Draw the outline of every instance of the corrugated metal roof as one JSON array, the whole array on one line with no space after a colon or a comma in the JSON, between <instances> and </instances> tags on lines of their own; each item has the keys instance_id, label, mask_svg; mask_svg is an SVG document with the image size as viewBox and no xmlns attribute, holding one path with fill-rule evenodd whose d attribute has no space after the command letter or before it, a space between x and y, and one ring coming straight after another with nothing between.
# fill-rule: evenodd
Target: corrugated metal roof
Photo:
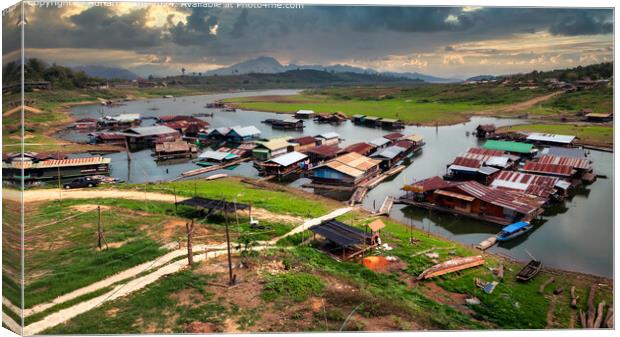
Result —
<instances>
[{"instance_id":1,"label":"corrugated metal roof","mask_svg":"<svg viewBox=\"0 0 620 337\"><path fill-rule=\"evenodd\" d=\"M34 169L39 168L47 168L66 167L79 166L96 165L109 164L111 161L111 159L98 156L93 157L88 157L78 158L64 159L58 160L56 159L44 160L37 163L33 163L30 161L14 161L6 165L2 167L23 169L32 168Z\"/></svg>"},{"instance_id":2,"label":"corrugated metal roof","mask_svg":"<svg viewBox=\"0 0 620 337\"><path fill-rule=\"evenodd\" d=\"M404 136L403 134L398 132L393 132L395 133L391 133L384 135L383 134L383 138L385 138L394 141L399 139L403 137Z\"/></svg>"},{"instance_id":3,"label":"corrugated metal roof","mask_svg":"<svg viewBox=\"0 0 620 337\"><path fill-rule=\"evenodd\" d=\"M297 152L293 151L295 152L290 152L276 157L268 160L267 162L272 162L277 164L281 166L288 166L294 164L307 158L308 157L304 154Z\"/></svg>"},{"instance_id":4,"label":"corrugated metal roof","mask_svg":"<svg viewBox=\"0 0 620 337\"><path fill-rule=\"evenodd\" d=\"M370 140L370 145L371 144L377 147L380 147L384 145L389 143L391 141L383 137L379 137L381 138L377 138L371 141Z\"/></svg>"},{"instance_id":5,"label":"corrugated metal roof","mask_svg":"<svg viewBox=\"0 0 620 337\"><path fill-rule=\"evenodd\" d=\"M333 157L337 155L341 150L341 148L337 145L334 144L330 145L323 145L314 147L307 150L305 151L308 153L316 154L316 155L324 157Z\"/></svg>"},{"instance_id":6,"label":"corrugated metal roof","mask_svg":"<svg viewBox=\"0 0 620 337\"><path fill-rule=\"evenodd\" d=\"M484 155L493 156L503 156L505 155L505 151L501 150L497 150L481 148L477 147L472 147L467 150L468 153Z\"/></svg>"},{"instance_id":7,"label":"corrugated metal roof","mask_svg":"<svg viewBox=\"0 0 620 337\"><path fill-rule=\"evenodd\" d=\"M540 208L544 204L545 200L539 197L512 191L499 189L493 189L474 181L468 181L454 186L464 192L488 203L524 214L529 214Z\"/></svg>"},{"instance_id":8,"label":"corrugated metal roof","mask_svg":"<svg viewBox=\"0 0 620 337\"><path fill-rule=\"evenodd\" d=\"M438 176L432 177L415 182L409 185L405 185L402 190L409 191L419 193L423 193L425 192L448 187L453 185L453 182L447 181L442 178Z\"/></svg>"},{"instance_id":9,"label":"corrugated metal roof","mask_svg":"<svg viewBox=\"0 0 620 337\"><path fill-rule=\"evenodd\" d=\"M502 150L502 151L519 153L528 154L532 152L533 146L532 144L523 143L507 141L487 140L483 146L485 149L498 150Z\"/></svg>"},{"instance_id":10,"label":"corrugated metal roof","mask_svg":"<svg viewBox=\"0 0 620 337\"><path fill-rule=\"evenodd\" d=\"M456 157L452 164L453 165L468 167L473 168L478 168L482 166L482 164L481 160L473 158L460 157Z\"/></svg>"},{"instance_id":11,"label":"corrugated metal roof","mask_svg":"<svg viewBox=\"0 0 620 337\"><path fill-rule=\"evenodd\" d=\"M272 151L288 147L290 138L292 137L284 137L280 138L275 138L267 141L259 142L258 143L258 144L263 146Z\"/></svg>"},{"instance_id":12,"label":"corrugated metal roof","mask_svg":"<svg viewBox=\"0 0 620 337\"><path fill-rule=\"evenodd\" d=\"M560 181L559 178L555 177L544 176L512 171L503 171L491 182L490 186L494 188L503 188L521 191L525 193L547 198L554 192L554 188L558 181Z\"/></svg>"},{"instance_id":13,"label":"corrugated metal roof","mask_svg":"<svg viewBox=\"0 0 620 337\"><path fill-rule=\"evenodd\" d=\"M132 122L140 119L140 114L135 113L133 114L120 114L116 116L105 116L104 119L111 120L119 122Z\"/></svg>"},{"instance_id":14,"label":"corrugated metal roof","mask_svg":"<svg viewBox=\"0 0 620 337\"><path fill-rule=\"evenodd\" d=\"M339 156L329 161L325 164L317 167L315 169L325 166L327 166L333 169L350 176L356 178L364 174L368 170L379 165L380 161L369 158L354 152Z\"/></svg>"},{"instance_id":15,"label":"corrugated metal roof","mask_svg":"<svg viewBox=\"0 0 620 337\"><path fill-rule=\"evenodd\" d=\"M587 152L583 149L579 148L557 147L550 147L542 149L541 154L544 155L549 155L566 157L583 158L587 157Z\"/></svg>"},{"instance_id":16,"label":"corrugated metal roof","mask_svg":"<svg viewBox=\"0 0 620 337\"><path fill-rule=\"evenodd\" d=\"M220 161L227 159L233 159L237 157L237 155L232 153L216 151L207 150L202 153L197 157L200 159L206 159Z\"/></svg>"},{"instance_id":17,"label":"corrugated metal roof","mask_svg":"<svg viewBox=\"0 0 620 337\"><path fill-rule=\"evenodd\" d=\"M173 152L186 151L190 151L194 145L192 145L185 141L181 140L173 142L171 142L158 143L155 148L156 152Z\"/></svg>"},{"instance_id":18,"label":"corrugated metal roof","mask_svg":"<svg viewBox=\"0 0 620 337\"><path fill-rule=\"evenodd\" d=\"M401 153L405 151L406 151L406 149L402 147L396 146L390 146L386 148L377 153L374 154L370 157L380 157L388 159L392 159L399 155Z\"/></svg>"},{"instance_id":19,"label":"corrugated metal roof","mask_svg":"<svg viewBox=\"0 0 620 337\"><path fill-rule=\"evenodd\" d=\"M177 131L167 126L161 125L154 126L150 126L140 127L131 128L124 132L131 134L136 134L140 136L154 136L167 134L178 133Z\"/></svg>"},{"instance_id":20,"label":"corrugated metal roof","mask_svg":"<svg viewBox=\"0 0 620 337\"><path fill-rule=\"evenodd\" d=\"M246 126L244 127L233 127L230 131L230 132L234 132L239 136L241 137L258 136L262 133L261 132L260 130L254 126Z\"/></svg>"},{"instance_id":21,"label":"corrugated metal roof","mask_svg":"<svg viewBox=\"0 0 620 337\"><path fill-rule=\"evenodd\" d=\"M435 190L434 193L435 194L446 196L463 200L470 202L474 201L476 197L474 197L467 195L439 189L440 190Z\"/></svg>"},{"instance_id":22,"label":"corrugated metal roof","mask_svg":"<svg viewBox=\"0 0 620 337\"><path fill-rule=\"evenodd\" d=\"M537 141L550 142L562 144L568 144L572 142L575 138L575 136L571 135L546 134L544 133L533 133L529 135L528 135L526 139L532 141Z\"/></svg>"},{"instance_id":23,"label":"corrugated metal roof","mask_svg":"<svg viewBox=\"0 0 620 337\"><path fill-rule=\"evenodd\" d=\"M586 158L565 157L548 155L544 155L538 158L537 162L543 164L550 164L570 166L577 169L590 169L591 167L590 161Z\"/></svg>"},{"instance_id":24,"label":"corrugated metal roof","mask_svg":"<svg viewBox=\"0 0 620 337\"><path fill-rule=\"evenodd\" d=\"M573 169L571 166L551 164L546 164L530 161L529 160L521 170L522 171L526 172L541 173L550 174L569 177L573 175Z\"/></svg>"},{"instance_id":25,"label":"corrugated metal roof","mask_svg":"<svg viewBox=\"0 0 620 337\"><path fill-rule=\"evenodd\" d=\"M329 133L325 133L317 135L316 138L322 138L327 139L340 138L340 136L338 133L334 132L327 132Z\"/></svg>"},{"instance_id":26,"label":"corrugated metal roof","mask_svg":"<svg viewBox=\"0 0 620 337\"><path fill-rule=\"evenodd\" d=\"M296 143L302 145L306 145L316 143L316 139L314 137L310 136L303 136L305 137L301 137L289 140L289 142L294 143Z\"/></svg>"},{"instance_id":27,"label":"corrugated metal roof","mask_svg":"<svg viewBox=\"0 0 620 337\"><path fill-rule=\"evenodd\" d=\"M316 113L312 110L299 110L295 113L297 114L304 115L310 115Z\"/></svg>"},{"instance_id":28,"label":"corrugated metal roof","mask_svg":"<svg viewBox=\"0 0 620 337\"><path fill-rule=\"evenodd\" d=\"M407 135L402 137L403 140L407 140L411 141L415 143L419 143L423 141L423 136L415 134L410 134L412 135Z\"/></svg>"}]
</instances>

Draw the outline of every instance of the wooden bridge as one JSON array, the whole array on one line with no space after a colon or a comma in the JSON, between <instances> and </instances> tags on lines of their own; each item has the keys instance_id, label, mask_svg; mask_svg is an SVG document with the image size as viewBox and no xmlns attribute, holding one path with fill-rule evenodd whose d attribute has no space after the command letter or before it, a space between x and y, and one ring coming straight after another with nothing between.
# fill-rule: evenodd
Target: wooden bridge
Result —
<instances>
[{"instance_id":1,"label":"wooden bridge","mask_svg":"<svg viewBox=\"0 0 620 337\"><path fill-rule=\"evenodd\" d=\"M381 206L377 212L375 212L375 214L380 215L388 215L392 207L393 207L395 198L391 196L386 196Z\"/></svg>"}]
</instances>

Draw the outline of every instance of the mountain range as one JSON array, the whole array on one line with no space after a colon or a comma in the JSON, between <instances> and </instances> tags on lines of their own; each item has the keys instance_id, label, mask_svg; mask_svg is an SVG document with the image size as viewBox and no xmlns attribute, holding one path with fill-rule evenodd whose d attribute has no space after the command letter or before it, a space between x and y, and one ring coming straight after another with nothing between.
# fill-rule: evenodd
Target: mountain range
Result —
<instances>
[{"instance_id":1,"label":"mountain range","mask_svg":"<svg viewBox=\"0 0 620 337\"><path fill-rule=\"evenodd\" d=\"M380 72L374 69L357 67L339 64L327 66L319 65L297 65L295 64L283 65L273 57L261 56L256 58L248 60L228 66L204 72L204 75L209 76L239 75L253 73L279 73L294 70L317 70L338 73L346 73L344 72L363 74L376 74L386 76L420 80L430 83L444 83L459 82L463 79L449 78L444 78L413 72Z\"/></svg>"},{"instance_id":2,"label":"mountain range","mask_svg":"<svg viewBox=\"0 0 620 337\"><path fill-rule=\"evenodd\" d=\"M111 79L132 80L137 79L139 76L129 70L122 68L106 66L98 65L85 65L79 66L72 67L73 70L78 71L83 71L88 75L92 77L96 77L111 80Z\"/></svg>"}]
</instances>

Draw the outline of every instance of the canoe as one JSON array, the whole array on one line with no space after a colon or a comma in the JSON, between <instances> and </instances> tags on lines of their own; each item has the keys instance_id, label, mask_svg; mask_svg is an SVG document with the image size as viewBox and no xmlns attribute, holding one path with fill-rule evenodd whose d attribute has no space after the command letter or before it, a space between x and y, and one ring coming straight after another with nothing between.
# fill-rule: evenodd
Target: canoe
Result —
<instances>
[{"instance_id":1,"label":"canoe","mask_svg":"<svg viewBox=\"0 0 620 337\"><path fill-rule=\"evenodd\" d=\"M516 276L516 280L525 282L530 280L538 274L542 268L542 262L540 261L535 260L531 260L527 265L522 268Z\"/></svg>"},{"instance_id":2,"label":"canoe","mask_svg":"<svg viewBox=\"0 0 620 337\"><path fill-rule=\"evenodd\" d=\"M530 231L533 227L533 225L527 222L518 222L507 226L503 228L501 232L496 235L497 241L507 241L513 239L526 233Z\"/></svg>"},{"instance_id":3,"label":"canoe","mask_svg":"<svg viewBox=\"0 0 620 337\"><path fill-rule=\"evenodd\" d=\"M437 264L423 271L415 280L422 280L458 271L478 266L484 264L485 260L481 255L477 255L477 256L459 257Z\"/></svg>"}]
</instances>

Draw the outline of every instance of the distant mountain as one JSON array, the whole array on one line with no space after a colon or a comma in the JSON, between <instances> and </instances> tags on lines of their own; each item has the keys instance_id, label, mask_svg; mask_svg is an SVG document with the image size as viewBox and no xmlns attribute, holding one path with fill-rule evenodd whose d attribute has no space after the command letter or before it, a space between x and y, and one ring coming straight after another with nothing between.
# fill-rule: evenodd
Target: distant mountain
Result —
<instances>
[{"instance_id":1,"label":"distant mountain","mask_svg":"<svg viewBox=\"0 0 620 337\"><path fill-rule=\"evenodd\" d=\"M474 82L475 81L489 81L497 79L497 77L492 75L477 75L479 76L474 76L466 79L466 81Z\"/></svg>"},{"instance_id":2,"label":"distant mountain","mask_svg":"<svg viewBox=\"0 0 620 337\"><path fill-rule=\"evenodd\" d=\"M74 71L84 71L88 75L93 77L97 77L105 79L112 79L133 80L138 78L138 75L126 69L114 67L105 66L97 65L86 65L82 66L71 67Z\"/></svg>"},{"instance_id":3,"label":"distant mountain","mask_svg":"<svg viewBox=\"0 0 620 337\"><path fill-rule=\"evenodd\" d=\"M273 57L262 56L257 58L248 60L229 66L205 72L205 75L241 75L253 73L268 74L279 73L294 70L314 70L338 73L370 74L387 76L399 78L405 78L413 80L419 80L431 83L442 83L459 82L461 79L442 78L413 72L406 72L402 73L396 72L380 72L373 69L357 67L339 64L327 66L317 65L297 65L295 64L283 65Z\"/></svg>"}]
</instances>

